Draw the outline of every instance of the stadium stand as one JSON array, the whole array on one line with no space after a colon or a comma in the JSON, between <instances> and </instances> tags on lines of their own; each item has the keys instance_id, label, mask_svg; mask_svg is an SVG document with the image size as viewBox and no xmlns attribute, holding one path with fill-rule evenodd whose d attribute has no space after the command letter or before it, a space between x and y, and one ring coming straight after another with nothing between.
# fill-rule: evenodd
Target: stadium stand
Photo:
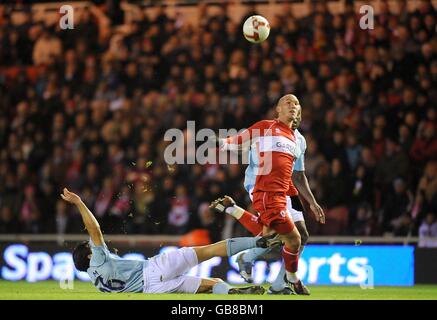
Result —
<instances>
[{"instance_id":1,"label":"stadium stand","mask_svg":"<svg viewBox=\"0 0 437 320\"><path fill-rule=\"evenodd\" d=\"M168 128L186 129L186 120L196 120L196 128L243 128L260 119L275 117L271 110L282 93L293 92L300 98L303 108L301 131L307 139L306 170L311 186L327 213L327 226L310 225L310 233L317 235L398 236L417 235L422 223L433 221L437 208L437 135L436 131L437 71L436 11L430 1L415 1L415 7L407 9L408 1L397 1L395 11L383 0L375 18L375 29L363 31L358 26L359 16L351 3L344 1L344 10L332 13L324 1L308 5L308 15L296 17L288 4L280 13L270 17L272 28L269 40L259 46L249 45L240 33L243 18L254 12L256 6L245 6L245 14L237 21L231 19L230 6L214 5L214 15L207 5L190 5L199 18L191 20L182 14L167 15L165 6L129 6L136 14L123 14L99 2L78 8L74 30L61 30L58 24L48 24L38 6L0 5L0 233L81 233L80 218L58 198L62 187L67 186L78 192L100 220L106 233L121 234L165 234L182 235L194 230L208 229L211 241L245 233L238 225L210 213L205 205L218 196L230 193L238 203L251 207L242 186L244 167L237 165L167 165L163 159L164 133Z\"/></svg>"}]
</instances>

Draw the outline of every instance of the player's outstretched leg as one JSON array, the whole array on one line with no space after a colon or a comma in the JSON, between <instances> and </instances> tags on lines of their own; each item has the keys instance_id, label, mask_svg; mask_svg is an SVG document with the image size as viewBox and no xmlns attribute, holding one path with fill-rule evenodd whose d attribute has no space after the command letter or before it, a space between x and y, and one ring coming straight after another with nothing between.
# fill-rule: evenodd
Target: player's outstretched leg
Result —
<instances>
[{"instance_id":1,"label":"player's outstretched leg","mask_svg":"<svg viewBox=\"0 0 437 320\"><path fill-rule=\"evenodd\" d=\"M310 293L309 289L303 284L300 279L300 283L291 284L291 288L287 286L287 282L285 278L285 267L284 262L282 262L280 271L276 278L268 290L268 294L290 294L309 295ZM296 226L301 236L301 245L299 249L299 259L301 255L307 242L309 237L308 232L306 228L305 221L304 220L295 222L295 226Z\"/></svg>"},{"instance_id":2,"label":"player's outstretched leg","mask_svg":"<svg viewBox=\"0 0 437 320\"><path fill-rule=\"evenodd\" d=\"M210 245L198 247L192 247L196 254L198 263L208 260L216 256L223 256L221 257L231 256L244 250L252 248L269 248L281 244L278 236L273 234L265 237L249 237L233 238L215 243ZM233 288L224 282L218 282L214 284L205 283L206 279L202 279L203 284L207 289L209 285L213 293L218 294L264 294L265 290L262 286L255 286L243 288ZM202 292L202 285L201 283L198 293Z\"/></svg>"},{"instance_id":3,"label":"player's outstretched leg","mask_svg":"<svg viewBox=\"0 0 437 320\"><path fill-rule=\"evenodd\" d=\"M255 261L257 257L262 255L269 251L269 249L258 248L254 248L246 252L244 252L238 255L236 261L238 266L239 272L239 273L246 282L251 283L253 282L252 273L252 269Z\"/></svg>"},{"instance_id":4,"label":"player's outstretched leg","mask_svg":"<svg viewBox=\"0 0 437 320\"><path fill-rule=\"evenodd\" d=\"M222 198L220 198L212 202L210 206L211 209L219 213L226 213L230 215L236 219L250 232L255 236L262 235L263 225L259 221L258 216L251 213L236 205L235 201L229 196L225 196Z\"/></svg>"},{"instance_id":5,"label":"player's outstretched leg","mask_svg":"<svg viewBox=\"0 0 437 320\"><path fill-rule=\"evenodd\" d=\"M194 251L196 252L198 263L208 260L216 256L225 257L229 257L234 255L242 251L253 248L268 248L276 246L281 244L281 241L277 235L273 234L267 236L259 237L247 237L233 238L221 241L210 245L195 247L193 247Z\"/></svg>"},{"instance_id":6,"label":"player's outstretched leg","mask_svg":"<svg viewBox=\"0 0 437 320\"><path fill-rule=\"evenodd\" d=\"M165 252L150 258L146 270L148 280L144 292L149 293L205 293L228 294L262 294L266 291L258 286L245 288L234 288L225 283L221 279L213 278L203 278L187 275L186 273L195 266L204 261L216 255L225 256L236 251L255 245L259 245L263 246L268 245L271 239L259 237L257 239L253 238L237 238L227 240L207 246L201 247L184 247L176 250Z\"/></svg>"},{"instance_id":7,"label":"player's outstretched leg","mask_svg":"<svg viewBox=\"0 0 437 320\"><path fill-rule=\"evenodd\" d=\"M235 201L230 196L225 196L216 200L211 203L210 208L219 213L227 213L236 219L248 230L255 236L261 235L263 226L259 222L257 216L236 205ZM257 257L267 253L271 249L263 248L254 248L245 253L241 253L237 258L237 262L240 274L246 282L253 283L252 272L253 262Z\"/></svg>"}]
</instances>

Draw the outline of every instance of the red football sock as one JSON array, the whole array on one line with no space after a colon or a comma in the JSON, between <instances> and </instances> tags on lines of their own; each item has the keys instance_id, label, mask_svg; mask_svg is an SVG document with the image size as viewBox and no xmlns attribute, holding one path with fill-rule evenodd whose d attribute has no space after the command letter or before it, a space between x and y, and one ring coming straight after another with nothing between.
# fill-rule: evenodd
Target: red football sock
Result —
<instances>
[{"instance_id":1,"label":"red football sock","mask_svg":"<svg viewBox=\"0 0 437 320\"><path fill-rule=\"evenodd\" d=\"M245 210L243 214L239 220L238 221L249 231L255 236L262 234L263 226L259 221L258 216L255 215Z\"/></svg>"},{"instance_id":2,"label":"red football sock","mask_svg":"<svg viewBox=\"0 0 437 320\"><path fill-rule=\"evenodd\" d=\"M298 268L299 250L295 251L297 252L292 252L292 250L291 250L284 245L283 248L282 252L282 256L284 260L285 266L286 271L293 273L296 273Z\"/></svg>"}]
</instances>

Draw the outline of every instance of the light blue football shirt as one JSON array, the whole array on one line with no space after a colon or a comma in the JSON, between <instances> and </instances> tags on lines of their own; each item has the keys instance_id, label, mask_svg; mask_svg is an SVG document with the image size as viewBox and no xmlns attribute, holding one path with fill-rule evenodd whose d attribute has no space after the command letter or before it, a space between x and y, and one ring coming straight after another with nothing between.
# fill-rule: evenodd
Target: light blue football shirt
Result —
<instances>
[{"instance_id":1,"label":"light blue football shirt","mask_svg":"<svg viewBox=\"0 0 437 320\"><path fill-rule=\"evenodd\" d=\"M252 144L249 154L249 162L248 166L245 171L244 188L248 192L254 188L257 174L258 170L259 162L257 151ZM295 150L297 156L294 162L293 166L293 170L298 171L305 171L304 160L304 155L307 147L305 138L296 128L294 132L296 139L296 152Z\"/></svg>"},{"instance_id":2,"label":"light blue football shirt","mask_svg":"<svg viewBox=\"0 0 437 320\"><path fill-rule=\"evenodd\" d=\"M102 292L143 292L144 285L143 272L143 268L145 268L148 262L145 260L133 260L121 258L117 255L110 253L106 245L96 246L90 238L89 242L92 253L90 262L90 266L87 270L87 272L95 286Z\"/></svg>"}]
</instances>

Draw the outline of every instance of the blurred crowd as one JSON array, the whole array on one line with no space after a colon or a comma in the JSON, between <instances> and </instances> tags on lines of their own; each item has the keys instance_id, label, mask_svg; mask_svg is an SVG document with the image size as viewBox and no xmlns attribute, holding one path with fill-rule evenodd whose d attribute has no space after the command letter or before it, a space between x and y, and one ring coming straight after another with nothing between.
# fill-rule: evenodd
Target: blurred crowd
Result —
<instances>
[{"instance_id":1,"label":"blurred crowd","mask_svg":"<svg viewBox=\"0 0 437 320\"><path fill-rule=\"evenodd\" d=\"M358 10L348 3L344 14L331 14L324 2L313 3L309 16L297 19L287 5L279 16L269 17L271 28L269 39L260 45L249 44L242 35L241 26L246 17L258 11L251 6L240 23L235 23L227 15L232 6L223 6L212 16L205 5L199 5L199 25L192 25L181 13L171 18L159 7L153 20L140 11L134 20L115 17L104 7L80 10L72 31L34 21L30 12L22 12L27 17L22 25L13 25L10 16L11 7L2 5L0 12L0 233L74 233L83 231L80 215L58 197L64 185L78 193L98 218L105 233L182 234L201 228L209 229L212 241L231 235L243 235L245 231L230 219L210 213L208 203L222 194L231 194L239 204L250 209L250 201L242 186L245 165L166 165L162 154L168 143L162 138L169 127L185 130L187 120L196 120L196 129L245 128L259 120L275 118L273 106L284 93L293 93L299 97L303 109L301 131L307 139L306 173L316 197L327 213L327 225L319 228L307 217L311 234L366 235L392 234L398 236L425 234L437 236L435 217L437 206L437 62L436 11L428 1L420 1L416 11L408 12L405 1L397 1L400 14L393 14L383 0L372 30L360 30Z\"/></svg>"}]
</instances>

